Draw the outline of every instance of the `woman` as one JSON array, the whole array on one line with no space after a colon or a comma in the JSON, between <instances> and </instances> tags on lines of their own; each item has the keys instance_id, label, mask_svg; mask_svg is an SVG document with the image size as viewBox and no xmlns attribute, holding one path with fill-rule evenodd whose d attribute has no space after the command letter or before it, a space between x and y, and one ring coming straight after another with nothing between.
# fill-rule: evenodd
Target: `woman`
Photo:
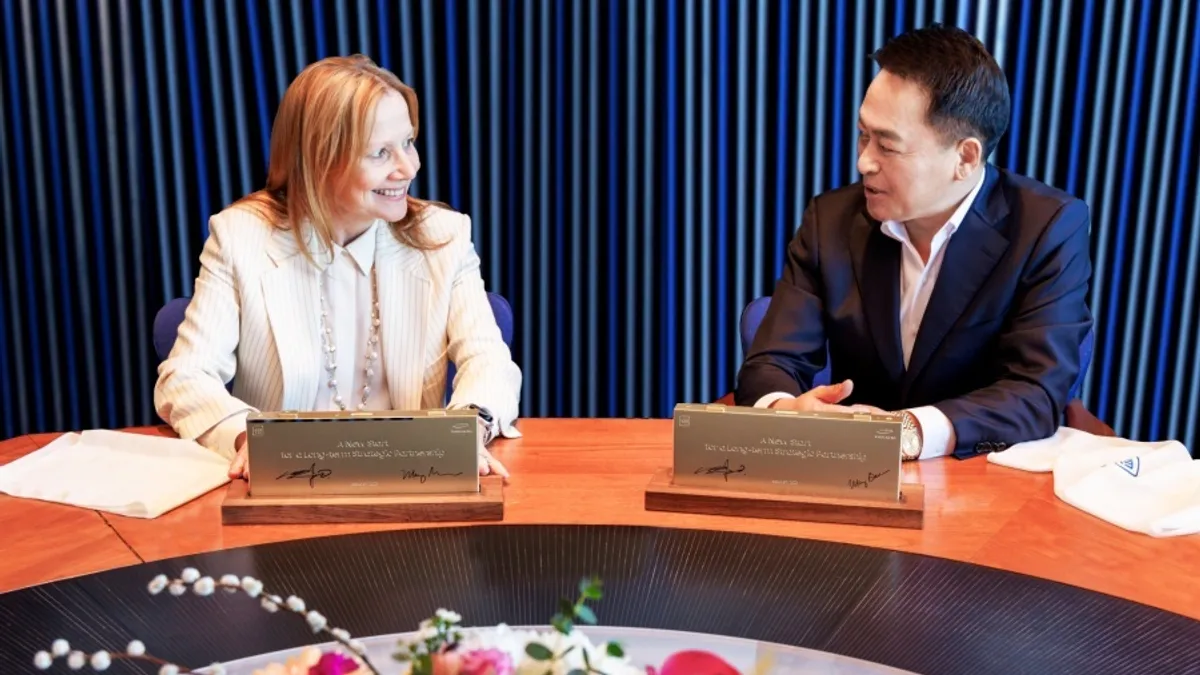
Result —
<instances>
[{"instance_id":1,"label":"woman","mask_svg":"<svg viewBox=\"0 0 1200 675\"><path fill-rule=\"evenodd\" d=\"M414 143L418 128L416 92L364 56L327 58L306 68L285 92L274 123L267 186L210 218L210 235L201 254L201 270L174 348L160 367L155 392L156 410L182 438L193 439L231 459L230 477L245 475L246 416L256 410L390 410L479 407L485 446L495 435L514 435L522 376L504 342L489 305L471 238L469 217L407 194L421 164ZM480 446L480 473L507 472ZM443 404L448 363L457 365L451 401ZM236 376L232 394L225 387Z\"/></svg>"}]
</instances>

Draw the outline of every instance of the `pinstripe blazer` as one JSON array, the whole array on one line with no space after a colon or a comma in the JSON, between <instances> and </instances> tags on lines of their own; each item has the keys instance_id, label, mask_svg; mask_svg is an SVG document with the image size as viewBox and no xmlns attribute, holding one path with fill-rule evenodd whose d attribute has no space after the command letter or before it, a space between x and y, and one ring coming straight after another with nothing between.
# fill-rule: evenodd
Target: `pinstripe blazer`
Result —
<instances>
[{"instance_id":1,"label":"pinstripe blazer","mask_svg":"<svg viewBox=\"0 0 1200 675\"><path fill-rule=\"evenodd\" d=\"M276 228L243 207L231 207L212 217L195 289L172 352L159 368L154 398L157 412L182 438L193 439L232 459L235 437L245 429L245 418L251 410L308 410L323 373L320 351L317 269L306 259L291 232ZM393 409L406 410L477 405L488 408L508 435L517 416L522 374L503 339L488 302L467 216L431 205L422 225L434 241L449 241L445 247L430 251L417 250L398 241L387 226L376 227L376 260L381 320L381 358ZM444 404L448 363L457 364L452 400ZM232 394L225 386L237 374Z\"/></svg>"}]
</instances>

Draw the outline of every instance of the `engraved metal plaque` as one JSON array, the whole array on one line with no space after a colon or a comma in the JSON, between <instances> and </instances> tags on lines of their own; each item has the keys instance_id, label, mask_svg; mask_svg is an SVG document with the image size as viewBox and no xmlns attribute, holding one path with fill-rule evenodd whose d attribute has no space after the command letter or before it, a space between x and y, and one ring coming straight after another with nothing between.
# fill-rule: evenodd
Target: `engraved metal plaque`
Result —
<instances>
[{"instance_id":1,"label":"engraved metal plaque","mask_svg":"<svg viewBox=\"0 0 1200 675\"><path fill-rule=\"evenodd\" d=\"M674 484L733 491L897 501L900 495L901 423L899 415L800 412L757 408L698 404L678 404L674 411Z\"/></svg>"},{"instance_id":2,"label":"engraved metal plaque","mask_svg":"<svg viewBox=\"0 0 1200 675\"><path fill-rule=\"evenodd\" d=\"M292 497L346 495L386 495L479 492L477 456L480 430L475 410L430 410L424 411L352 412L279 412L252 414L247 420L247 447L250 476L249 487L251 497Z\"/></svg>"}]
</instances>

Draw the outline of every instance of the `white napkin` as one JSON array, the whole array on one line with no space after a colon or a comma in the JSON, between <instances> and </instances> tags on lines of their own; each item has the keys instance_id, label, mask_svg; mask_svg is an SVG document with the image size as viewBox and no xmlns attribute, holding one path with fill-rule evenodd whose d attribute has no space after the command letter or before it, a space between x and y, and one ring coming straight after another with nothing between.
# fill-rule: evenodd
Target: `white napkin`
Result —
<instances>
[{"instance_id":1,"label":"white napkin","mask_svg":"<svg viewBox=\"0 0 1200 675\"><path fill-rule=\"evenodd\" d=\"M140 518L155 518L215 488L228 482L228 461L192 441L104 430L65 434L43 448L0 467L0 491L16 497L44 500Z\"/></svg>"},{"instance_id":2,"label":"white napkin","mask_svg":"<svg viewBox=\"0 0 1200 675\"><path fill-rule=\"evenodd\" d=\"M1017 469L1035 472L1053 472L1055 496L1071 505L1122 528L1158 537L1176 536L1200 532L1200 460L1192 460L1187 449L1177 441L1139 442L1121 438L1098 436L1064 426L1049 438L1014 445L1006 451L988 454L988 462Z\"/></svg>"}]
</instances>

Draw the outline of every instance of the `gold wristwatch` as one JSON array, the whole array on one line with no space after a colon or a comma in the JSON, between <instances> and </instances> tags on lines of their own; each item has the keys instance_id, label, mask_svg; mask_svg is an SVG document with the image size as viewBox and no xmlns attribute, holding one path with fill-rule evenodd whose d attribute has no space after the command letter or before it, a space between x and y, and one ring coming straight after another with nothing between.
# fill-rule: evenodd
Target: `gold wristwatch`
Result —
<instances>
[{"instance_id":1,"label":"gold wristwatch","mask_svg":"<svg viewBox=\"0 0 1200 675\"><path fill-rule=\"evenodd\" d=\"M910 412L902 410L901 415L902 428L901 433L901 456L903 461L911 461L919 458L923 444L923 440L921 428L915 416Z\"/></svg>"}]
</instances>

